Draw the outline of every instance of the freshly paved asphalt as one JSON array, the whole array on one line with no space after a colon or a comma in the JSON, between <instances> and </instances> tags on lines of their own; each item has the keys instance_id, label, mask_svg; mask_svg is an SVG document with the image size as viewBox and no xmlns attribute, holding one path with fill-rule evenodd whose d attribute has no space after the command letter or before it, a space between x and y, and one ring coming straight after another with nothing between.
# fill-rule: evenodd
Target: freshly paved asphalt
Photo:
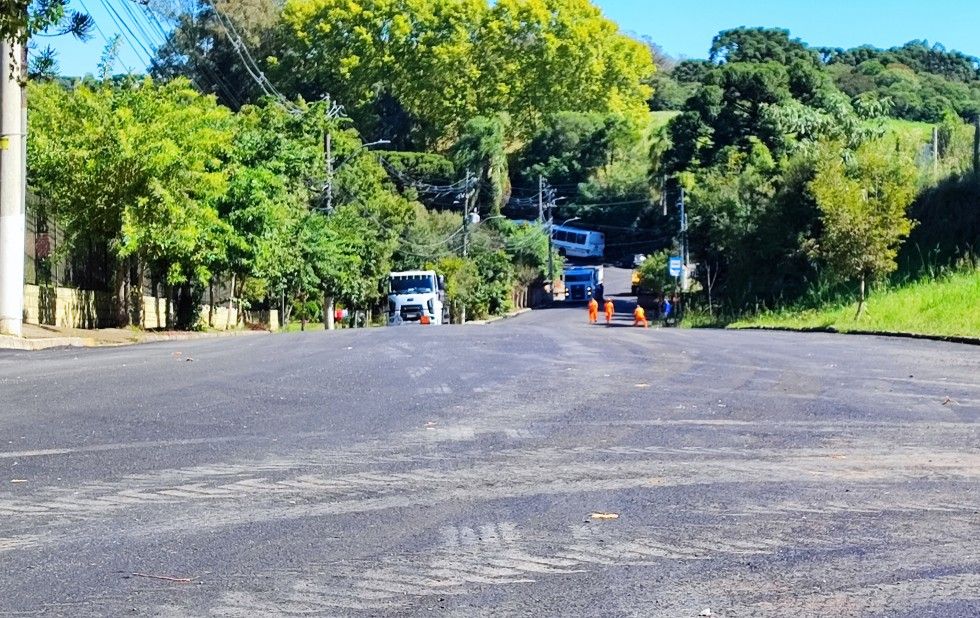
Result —
<instances>
[{"instance_id":1,"label":"freshly paved asphalt","mask_svg":"<svg viewBox=\"0 0 980 618\"><path fill-rule=\"evenodd\" d=\"M392 615L697 616L710 607L713 616L980 616L980 348L936 342L810 334L627 328L630 299L621 297L615 327L589 326L582 307L548 309L486 326L381 329L265 336L108 349L0 353L0 615L121 616ZM629 287L625 271L609 271L609 293Z\"/></svg>"}]
</instances>

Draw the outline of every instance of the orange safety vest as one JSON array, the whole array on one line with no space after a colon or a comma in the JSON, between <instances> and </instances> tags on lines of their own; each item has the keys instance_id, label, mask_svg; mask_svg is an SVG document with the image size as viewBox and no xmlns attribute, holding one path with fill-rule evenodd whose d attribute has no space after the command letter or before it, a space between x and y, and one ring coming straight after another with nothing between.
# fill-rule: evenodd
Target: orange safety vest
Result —
<instances>
[{"instance_id":1,"label":"orange safety vest","mask_svg":"<svg viewBox=\"0 0 980 618\"><path fill-rule=\"evenodd\" d=\"M634 318L639 321L640 320L645 320L645 311L641 306L637 306L634 312Z\"/></svg>"},{"instance_id":2,"label":"orange safety vest","mask_svg":"<svg viewBox=\"0 0 980 618\"><path fill-rule=\"evenodd\" d=\"M598 312L598 303L594 298L592 299L591 299L588 305L588 309L590 314L597 314Z\"/></svg>"},{"instance_id":3,"label":"orange safety vest","mask_svg":"<svg viewBox=\"0 0 980 618\"><path fill-rule=\"evenodd\" d=\"M615 309L614 304L612 301L607 301L605 304L605 313L606 315L611 317L614 313Z\"/></svg>"}]
</instances>

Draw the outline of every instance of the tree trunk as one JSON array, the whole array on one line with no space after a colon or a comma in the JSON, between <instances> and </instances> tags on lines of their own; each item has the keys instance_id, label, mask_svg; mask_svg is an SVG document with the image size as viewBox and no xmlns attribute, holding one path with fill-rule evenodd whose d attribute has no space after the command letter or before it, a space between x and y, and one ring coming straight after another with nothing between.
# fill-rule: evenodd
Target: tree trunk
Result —
<instances>
[{"instance_id":1,"label":"tree trunk","mask_svg":"<svg viewBox=\"0 0 980 618\"><path fill-rule=\"evenodd\" d=\"M165 305L165 330L173 330L173 317L174 313L173 308L173 293L174 289L172 285L168 283L164 283Z\"/></svg>"},{"instance_id":2,"label":"tree trunk","mask_svg":"<svg viewBox=\"0 0 980 618\"><path fill-rule=\"evenodd\" d=\"M866 293L866 278L863 274L860 279L859 296L859 302L856 314L855 315L855 320L859 319L862 314L864 310L865 301Z\"/></svg>"},{"instance_id":3,"label":"tree trunk","mask_svg":"<svg viewBox=\"0 0 980 618\"><path fill-rule=\"evenodd\" d=\"M213 275L209 281L209 294L208 317L208 324L209 328L214 328L214 310L215 306L214 291L214 280Z\"/></svg>"},{"instance_id":4,"label":"tree trunk","mask_svg":"<svg viewBox=\"0 0 980 618\"><path fill-rule=\"evenodd\" d=\"M128 301L127 297L129 269L127 260L119 258L117 260L115 278L115 322L118 327L126 327L130 325L130 315L128 309Z\"/></svg>"},{"instance_id":5,"label":"tree trunk","mask_svg":"<svg viewBox=\"0 0 980 618\"><path fill-rule=\"evenodd\" d=\"M325 292L323 309L324 313L324 325L326 330L335 330L335 297Z\"/></svg>"}]
</instances>

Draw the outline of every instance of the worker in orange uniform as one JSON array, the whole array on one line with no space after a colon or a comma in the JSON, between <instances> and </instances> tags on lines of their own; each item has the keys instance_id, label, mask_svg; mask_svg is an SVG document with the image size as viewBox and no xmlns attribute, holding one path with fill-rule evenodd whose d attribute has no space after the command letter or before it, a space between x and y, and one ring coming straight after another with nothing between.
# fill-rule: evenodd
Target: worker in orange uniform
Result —
<instances>
[{"instance_id":1,"label":"worker in orange uniform","mask_svg":"<svg viewBox=\"0 0 980 618\"><path fill-rule=\"evenodd\" d=\"M593 296L588 303L589 321L590 324L596 324L598 321L598 313L599 305L596 299Z\"/></svg>"},{"instance_id":2,"label":"worker in orange uniform","mask_svg":"<svg viewBox=\"0 0 980 618\"><path fill-rule=\"evenodd\" d=\"M640 326L645 328L649 327L649 325L645 315L645 311L642 306L637 305L636 309L634 311L634 326Z\"/></svg>"},{"instance_id":3,"label":"worker in orange uniform","mask_svg":"<svg viewBox=\"0 0 980 618\"><path fill-rule=\"evenodd\" d=\"M604 305L604 309L606 324L611 326L611 324L615 309L613 301L611 299L607 299Z\"/></svg>"}]
</instances>

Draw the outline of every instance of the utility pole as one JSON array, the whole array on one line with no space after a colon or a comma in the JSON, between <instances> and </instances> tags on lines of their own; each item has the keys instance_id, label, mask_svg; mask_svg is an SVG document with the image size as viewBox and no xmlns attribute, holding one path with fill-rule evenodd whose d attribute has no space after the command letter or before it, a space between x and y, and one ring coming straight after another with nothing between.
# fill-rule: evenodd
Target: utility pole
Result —
<instances>
[{"instance_id":1,"label":"utility pole","mask_svg":"<svg viewBox=\"0 0 980 618\"><path fill-rule=\"evenodd\" d=\"M326 208L327 212L332 212L333 192L333 175L332 138L329 128L325 128L324 133L324 147L326 170L327 177L326 180L326 201L327 199Z\"/></svg>"},{"instance_id":2,"label":"utility pole","mask_svg":"<svg viewBox=\"0 0 980 618\"><path fill-rule=\"evenodd\" d=\"M547 228L548 252L548 267L549 279L548 283L552 296L552 300L554 300L554 284L555 278L553 252L553 224L554 220L553 215L553 210L555 201L553 193L549 193Z\"/></svg>"},{"instance_id":3,"label":"utility pole","mask_svg":"<svg viewBox=\"0 0 980 618\"><path fill-rule=\"evenodd\" d=\"M682 264L681 277L681 291L686 293L688 286L688 260L687 237L687 222L685 208L685 192L683 187L681 187L679 196L680 222L680 235Z\"/></svg>"},{"instance_id":4,"label":"utility pole","mask_svg":"<svg viewBox=\"0 0 980 618\"><path fill-rule=\"evenodd\" d=\"M21 336L24 304L24 250L26 217L25 212L25 183L24 136L25 132L23 99L24 43L12 39L0 43L0 152L0 334Z\"/></svg>"},{"instance_id":5,"label":"utility pole","mask_svg":"<svg viewBox=\"0 0 980 618\"><path fill-rule=\"evenodd\" d=\"M539 223L543 223L544 219L543 196L543 177L539 174L539 188L538 197L539 215L538 219Z\"/></svg>"},{"instance_id":6,"label":"utility pole","mask_svg":"<svg viewBox=\"0 0 980 618\"><path fill-rule=\"evenodd\" d=\"M471 186L472 176L471 170L467 170L466 179L464 185L463 216L462 258L468 257L470 213L471 206L470 203L471 196L476 190ZM460 324L466 324L466 307L464 302L460 309Z\"/></svg>"},{"instance_id":7,"label":"utility pole","mask_svg":"<svg viewBox=\"0 0 980 618\"><path fill-rule=\"evenodd\" d=\"M471 187L470 187L472 175L468 169L466 176L465 185L465 196L463 204L463 230L462 257L468 257L469 230L470 216L470 208Z\"/></svg>"},{"instance_id":8,"label":"utility pole","mask_svg":"<svg viewBox=\"0 0 980 618\"><path fill-rule=\"evenodd\" d=\"M333 171L332 138L330 130L331 103L329 98L327 98L324 122L324 130L323 147L325 159L326 179L326 213L332 212L333 192ZM323 316L324 326L327 331L335 330L335 299L329 291L324 290Z\"/></svg>"}]
</instances>

